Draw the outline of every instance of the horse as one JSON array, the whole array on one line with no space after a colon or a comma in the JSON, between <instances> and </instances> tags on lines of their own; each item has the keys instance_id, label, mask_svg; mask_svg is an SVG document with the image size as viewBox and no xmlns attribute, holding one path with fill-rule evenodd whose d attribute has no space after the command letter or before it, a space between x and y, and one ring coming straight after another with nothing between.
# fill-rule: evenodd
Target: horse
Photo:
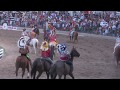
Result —
<instances>
[{"instance_id":1,"label":"horse","mask_svg":"<svg viewBox=\"0 0 120 90\"><path fill-rule=\"evenodd\" d=\"M73 42L77 41L78 43L78 32L76 31L74 31L72 35L71 37L70 35L70 41L74 41Z\"/></svg>"},{"instance_id":2,"label":"horse","mask_svg":"<svg viewBox=\"0 0 120 90\"><path fill-rule=\"evenodd\" d=\"M38 39L35 38L31 39L31 41L29 41L30 39L30 37L26 36L24 36L25 44L28 44L29 46L34 48L35 53L35 55L37 51L36 50L37 47L38 49L39 43Z\"/></svg>"},{"instance_id":3,"label":"horse","mask_svg":"<svg viewBox=\"0 0 120 90\"><path fill-rule=\"evenodd\" d=\"M30 63L26 56L23 54L22 55L17 57L15 65L16 69L15 74L16 72L16 78L18 76L18 72L19 68L22 68L22 79L25 73L25 70L26 68L28 72L28 76L27 76L29 79L29 65ZM26 53L27 52L25 48L23 51L23 53Z\"/></svg>"},{"instance_id":4,"label":"horse","mask_svg":"<svg viewBox=\"0 0 120 90\"><path fill-rule=\"evenodd\" d=\"M39 78L43 72L46 72L47 78L48 80L49 78L49 71L51 67L53 64L53 62L50 62L48 59L50 58L44 58L40 57L40 58L35 59L32 66L31 74L31 78L35 79L39 79ZM53 47L50 48L51 52L50 59L53 60L52 57L53 59L53 55L54 51L53 53L54 49ZM36 73L38 70L38 74L36 78Z\"/></svg>"},{"instance_id":5,"label":"horse","mask_svg":"<svg viewBox=\"0 0 120 90\"><path fill-rule=\"evenodd\" d=\"M119 65L120 57L120 45L118 45L113 49L115 49L114 54L114 56L116 60L117 66Z\"/></svg>"},{"instance_id":6,"label":"horse","mask_svg":"<svg viewBox=\"0 0 120 90\"><path fill-rule=\"evenodd\" d=\"M59 60L54 63L51 68L49 72L51 77L51 79L55 79L57 76L58 74L60 80L62 77L62 75L64 75L64 79L66 79L66 75L70 75L72 78L73 80L74 78L72 71L73 73L73 67L71 67L69 66L70 62L69 64L70 61L73 65L73 61L74 57L79 57L80 55L76 49L76 48L73 47L70 53L70 59L67 61L63 61Z\"/></svg>"}]
</instances>

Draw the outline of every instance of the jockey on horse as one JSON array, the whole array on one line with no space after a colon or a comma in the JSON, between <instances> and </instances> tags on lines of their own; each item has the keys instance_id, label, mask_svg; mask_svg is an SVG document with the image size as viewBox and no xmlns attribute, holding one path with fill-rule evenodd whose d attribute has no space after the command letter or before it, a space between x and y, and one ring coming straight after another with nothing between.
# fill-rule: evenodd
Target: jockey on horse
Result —
<instances>
[{"instance_id":1,"label":"jockey on horse","mask_svg":"<svg viewBox=\"0 0 120 90\"><path fill-rule=\"evenodd\" d=\"M34 28L30 33L29 36L30 38L27 43L29 45L31 40L34 38L36 38L36 33L34 32Z\"/></svg>"},{"instance_id":2,"label":"jockey on horse","mask_svg":"<svg viewBox=\"0 0 120 90\"><path fill-rule=\"evenodd\" d=\"M32 65L32 63L30 58L28 54L29 53L29 49L27 44L24 44L22 47L21 44L19 44L19 54L20 52L22 57L22 55L27 56L25 57L29 60L31 67ZM18 42L21 43L21 41ZM22 43L23 43L23 42L22 41Z\"/></svg>"},{"instance_id":3,"label":"jockey on horse","mask_svg":"<svg viewBox=\"0 0 120 90\"><path fill-rule=\"evenodd\" d=\"M61 61L67 62L66 63L66 64L70 65L71 68L73 68L73 65L71 61L70 60L70 56L71 58L69 51L67 50L67 46L64 44L58 44L57 47L58 47L59 59Z\"/></svg>"},{"instance_id":4,"label":"jockey on horse","mask_svg":"<svg viewBox=\"0 0 120 90\"><path fill-rule=\"evenodd\" d=\"M35 25L33 30L36 34L36 35L37 40L39 35L39 30L37 25Z\"/></svg>"},{"instance_id":5,"label":"jockey on horse","mask_svg":"<svg viewBox=\"0 0 120 90\"><path fill-rule=\"evenodd\" d=\"M50 58L50 52L51 52L47 41L43 41L41 47L40 46L41 52L40 51L41 55L42 58L48 58L45 60L48 60L52 65L52 60Z\"/></svg>"},{"instance_id":6,"label":"jockey on horse","mask_svg":"<svg viewBox=\"0 0 120 90\"><path fill-rule=\"evenodd\" d=\"M74 35L73 35L75 31L74 27L71 31L70 29L69 37L70 35L70 40L72 40Z\"/></svg>"},{"instance_id":7,"label":"jockey on horse","mask_svg":"<svg viewBox=\"0 0 120 90\"><path fill-rule=\"evenodd\" d=\"M50 32L49 39L49 45L51 46L52 45L56 47L57 45L57 43L56 36L57 38L56 34L55 29L52 25L51 27L52 27Z\"/></svg>"}]
</instances>

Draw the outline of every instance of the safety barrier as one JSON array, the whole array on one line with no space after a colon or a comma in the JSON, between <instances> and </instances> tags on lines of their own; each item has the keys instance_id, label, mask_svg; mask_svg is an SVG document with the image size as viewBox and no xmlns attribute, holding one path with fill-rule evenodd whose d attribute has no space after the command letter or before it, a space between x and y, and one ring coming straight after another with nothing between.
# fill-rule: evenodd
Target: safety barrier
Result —
<instances>
[{"instance_id":1,"label":"safety barrier","mask_svg":"<svg viewBox=\"0 0 120 90\"><path fill-rule=\"evenodd\" d=\"M0 49L0 60L1 60L4 54L4 49Z\"/></svg>"}]
</instances>

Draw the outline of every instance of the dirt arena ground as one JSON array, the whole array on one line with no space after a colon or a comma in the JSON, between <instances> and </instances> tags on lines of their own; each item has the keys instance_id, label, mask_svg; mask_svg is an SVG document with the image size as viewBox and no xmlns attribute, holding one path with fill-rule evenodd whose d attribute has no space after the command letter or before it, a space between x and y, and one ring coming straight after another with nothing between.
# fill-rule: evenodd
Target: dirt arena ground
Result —
<instances>
[{"instance_id":1,"label":"dirt arena ground","mask_svg":"<svg viewBox=\"0 0 120 90\"><path fill-rule=\"evenodd\" d=\"M85 35L84 37L80 36L79 38L79 42L74 44L69 42L68 41L68 36L62 35L58 35L58 39L59 43L66 43L68 47L69 51L70 51L73 46L75 46L81 55L79 58L75 58L74 61L74 71L73 73L75 77L75 79L120 79L120 67L116 67L116 63L112 54L115 41L115 38L109 37L104 37L93 35ZM15 31L0 30L0 46L2 46L5 50L5 55L0 62L0 79L21 79L21 68L19 71L18 77L15 76L15 62L18 55L20 55L18 52L17 42L20 37L21 32ZM35 55L32 53L30 53L30 56L33 62L35 59L35 58L39 57L39 55ZM46 79L46 76L44 72L40 78L41 79ZM28 77L27 76L27 70L25 76L24 78ZM71 77L67 76L67 79L71 79ZM42 43L43 39L38 40ZM55 60L57 60L57 56L56 55ZM42 34L41 37L42 38Z\"/></svg>"}]
</instances>

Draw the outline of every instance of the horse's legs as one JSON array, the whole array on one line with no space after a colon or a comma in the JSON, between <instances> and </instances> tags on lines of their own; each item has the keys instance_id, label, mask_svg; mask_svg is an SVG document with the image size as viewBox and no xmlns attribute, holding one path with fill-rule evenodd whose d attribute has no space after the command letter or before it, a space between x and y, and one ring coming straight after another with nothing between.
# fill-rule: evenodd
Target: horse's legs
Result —
<instances>
[{"instance_id":1,"label":"horse's legs","mask_svg":"<svg viewBox=\"0 0 120 90\"><path fill-rule=\"evenodd\" d=\"M27 78L29 78L30 74L29 73L29 65L27 68L28 74Z\"/></svg>"},{"instance_id":2,"label":"horse's legs","mask_svg":"<svg viewBox=\"0 0 120 90\"><path fill-rule=\"evenodd\" d=\"M56 79L57 75L58 74L54 73L51 78L52 79Z\"/></svg>"},{"instance_id":3,"label":"horse's legs","mask_svg":"<svg viewBox=\"0 0 120 90\"><path fill-rule=\"evenodd\" d=\"M46 72L47 78L48 80L49 78L49 72Z\"/></svg>"},{"instance_id":4,"label":"horse's legs","mask_svg":"<svg viewBox=\"0 0 120 90\"><path fill-rule=\"evenodd\" d=\"M74 36L72 36L72 42L74 42Z\"/></svg>"},{"instance_id":5,"label":"horse's legs","mask_svg":"<svg viewBox=\"0 0 120 90\"><path fill-rule=\"evenodd\" d=\"M116 61L117 64L117 68L119 65L119 61L117 59L117 63Z\"/></svg>"},{"instance_id":6,"label":"horse's legs","mask_svg":"<svg viewBox=\"0 0 120 90\"><path fill-rule=\"evenodd\" d=\"M60 80L62 77L62 75L58 75L59 77Z\"/></svg>"},{"instance_id":7,"label":"horse's legs","mask_svg":"<svg viewBox=\"0 0 120 90\"><path fill-rule=\"evenodd\" d=\"M69 74L72 78L73 80L74 78L73 73L69 73Z\"/></svg>"},{"instance_id":8,"label":"horse's legs","mask_svg":"<svg viewBox=\"0 0 120 90\"><path fill-rule=\"evenodd\" d=\"M15 70L16 76L17 78L18 74L19 67L16 67L16 72Z\"/></svg>"},{"instance_id":9,"label":"horse's legs","mask_svg":"<svg viewBox=\"0 0 120 90\"><path fill-rule=\"evenodd\" d=\"M73 42L75 43L75 38L73 38Z\"/></svg>"},{"instance_id":10,"label":"horse's legs","mask_svg":"<svg viewBox=\"0 0 120 90\"><path fill-rule=\"evenodd\" d=\"M36 48L34 44L33 47L36 55Z\"/></svg>"},{"instance_id":11,"label":"horse's legs","mask_svg":"<svg viewBox=\"0 0 120 90\"><path fill-rule=\"evenodd\" d=\"M25 68L22 68L22 80L23 78L23 77L25 73Z\"/></svg>"},{"instance_id":12,"label":"horse's legs","mask_svg":"<svg viewBox=\"0 0 120 90\"><path fill-rule=\"evenodd\" d=\"M30 53L32 53L32 49L30 45Z\"/></svg>"},{"instance_id":13,"label":"horse's legs","mask_svg":"<svg viewBox=\"0 0 120 90\"><path fill-rule=\"evenodd\" d=\"M33 79L35 79L36 74L36 70L33 75Z\"/></svg>"},{"instance_id":14,"label":"horse's legs","mask_svg":"<svg viewBox=\"0 0 120 90\"><path fill-rule=\"evenodd\" d=\"M78 44L78 38L76 39L77 41Z\"/></svg>"},{"instance_id":15,"label":"horse's legs","mask_svg":"<svg viewBox=\"0 0 120 90\"><path fill-rule=\"evenodd\" d=\"M64 79L66 79L66 75L64 75Z\"/></svg>"},{"instance_id":16,"label":"horse's legs","mask_svg":"<svg viewBox=\"0 0 120 90\"><path fill-rule=\"evenodd\" d=\"M38 76L37 74L37 79L39 79L40 75L41 77L42 72L39 72Z\"/></svg>"},{"instance_id":17,"label":"horse's legs","mask_svg":"<svg viewBox=\"0 0 120 90\"><path fill-rule=\"evenodd\" d=\"M71 40L71 35L70 37L70 42Z\"/></svg>"}]
</instances>

